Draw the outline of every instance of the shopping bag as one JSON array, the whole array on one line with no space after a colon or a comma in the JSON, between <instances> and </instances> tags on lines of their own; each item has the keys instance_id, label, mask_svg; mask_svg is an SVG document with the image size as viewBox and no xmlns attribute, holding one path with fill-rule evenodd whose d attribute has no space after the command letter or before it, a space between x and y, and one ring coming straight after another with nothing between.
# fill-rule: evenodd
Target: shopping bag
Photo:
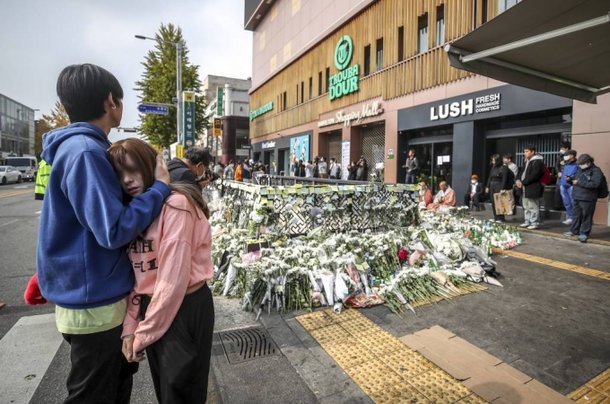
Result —
<instances>
[{"instance_id":1,"label":"shopping bag","mask_svg":"<svg viewBox=\"0 0 610 404\"><path fill-rule=\"evenodd\" d=\"M496 215L512 215L515 205L515 201L513 193L511 190L505 190L498 193L493 194L495 210Z\"/></svg>"}]
</instances>

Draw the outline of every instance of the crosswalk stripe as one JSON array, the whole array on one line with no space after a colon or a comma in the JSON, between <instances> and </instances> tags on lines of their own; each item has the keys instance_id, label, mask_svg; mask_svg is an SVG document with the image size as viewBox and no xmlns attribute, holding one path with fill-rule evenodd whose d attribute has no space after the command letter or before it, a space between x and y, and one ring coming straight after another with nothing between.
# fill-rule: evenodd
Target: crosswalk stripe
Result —
<instances>
[{"instance_id":1,"label":"crosswalk stripe","mask_svg":"<svg viewBox=\"0 0 610 404\"><path fill-rule=\"evenodd\" d=\"M56 327L54 313L23 317L10 329L0 341L0 395L2 402L14 404L25 404L29 403L61 344L62 338Z\"/></svg>"}]
</instances>

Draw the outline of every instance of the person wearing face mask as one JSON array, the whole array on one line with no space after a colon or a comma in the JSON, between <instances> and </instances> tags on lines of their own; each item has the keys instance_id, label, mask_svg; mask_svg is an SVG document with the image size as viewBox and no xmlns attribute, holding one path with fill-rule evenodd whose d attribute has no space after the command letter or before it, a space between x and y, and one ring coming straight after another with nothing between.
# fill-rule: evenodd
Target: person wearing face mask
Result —
<instances>
[{"instance_id":1,"label":"person wearing face mask","mask_svg":"<svg viewBox=\"0 0 610 404\"><path fill-rule=\"evenodd\" d=\"M554 209L560 210L565 208L565 207L561 193L561 181L562 171L566 161L564 158L569 150L571 149L571 144L568 142L562 142L560 147L559 154L554 167L555 171L554 172L556 176L556 185L553 203L554 205Z\"/></svg>"},{"instance_id":2,"label":"person wearing face mask","mask_svg":"<svg viewBox=\"0 0 610 404\"><path fill-rule=\"evenodd\" d=\"M578 167L573 177L566 177L567 182L573 185L572 197L573 207L573 219L570 230L563 234L567 236L577 236L580 242L585 243L589 237L592 226L592 221L598 197L598 190L602 184L604 176L600 168L594 164L594 159L588 154L581 154L576 161Z\"/></svg>"},{"instance_id":3,"label":"person wearing face mask","mask_svg":"<svg viewBox=\"0 0 610 404\"><path fill-rule=\"evenodd\" d=\"M524 147L525 166L519 178L516 182L516 186L523 191L522 204L524 212L524 217L525 221L519 226L531 229L536 229L539 227L540 211L540 200L543 195L544 186L541 182L545 172L545 166L542 156L536 153L536 148L530 145Z\"/></svg>"},{"instance_id":4,"label":"person wearing face mask","mask_svg":"<svg viewBox=\"0 0 610 404\"><path fill-rule=\"evenodd\" d=\"M191 147L185 151L184 158L174 158L167 164L172 182L184 182L189 183L198 187L201 189L207 185L211 179L207 174L211 159L211 156L209 152L206 148L198 147Z\"/></svg>"},{"instance_id":5,"label":"person wearing face mask","mask_svg":"<svg viewBox=\"0 0 610 404\"><path fill-rule=\"evenodd\" d=\"M567 181L567 178L573 178L578 168L576 161L577 152L574 150L568 150L563 157L564 164L562 170L559 174L559 185L562 201L566 211L566 220L561 222L566 225L571 225L573 221L573 206L572 199L573 185Z\"/></svg>"},{"instance_id":6,"label":"person wearing face mask","mask_svg":"<svg viewBox=\"0 0 610 404\"><path fill-rule=\"evenodd\" d=\"M419 192L419 205L421 208L425 208L430 204L433 202L433 197L432 192L428 186L425 182L421 182L418 184L420 189Z\"/></svg>"},{"instance_id":7,"label":"person wearing face mask","mask_svg":"<svg viewBox=\"0 0 610 404\"><path fill-rule=\"evenodd\" d=\"M470 181L469 188L469 192L466 193L464 197L464 204L469 207L473 210L480 211L480 203L483 193L483 187L481 183L477 174L473 174Z\"/></svg>"}]
</instances>

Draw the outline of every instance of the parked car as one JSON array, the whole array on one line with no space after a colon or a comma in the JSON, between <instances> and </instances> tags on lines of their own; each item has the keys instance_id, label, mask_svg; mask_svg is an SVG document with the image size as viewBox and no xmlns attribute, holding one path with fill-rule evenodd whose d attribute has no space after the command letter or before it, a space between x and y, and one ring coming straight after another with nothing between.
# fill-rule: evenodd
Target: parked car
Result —
<instances>
[{"instance_id":1,"label":"parked car","mask_svg":"<svg viewBox=\"0 0 610 404\"><path fill-rule=\"evenodd\" d=\"M21 183L22 179L22 175L21 172L12 166L0 166L0 183L3 185L12 182Z\"/></svg>"}]
</instances>

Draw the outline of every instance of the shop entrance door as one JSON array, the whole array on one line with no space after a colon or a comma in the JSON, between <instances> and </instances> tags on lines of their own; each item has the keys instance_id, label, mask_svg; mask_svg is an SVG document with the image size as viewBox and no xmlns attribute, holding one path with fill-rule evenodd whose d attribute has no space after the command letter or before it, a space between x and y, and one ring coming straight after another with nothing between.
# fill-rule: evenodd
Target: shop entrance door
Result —
<instances>
[{"instance_id":1,"label":"shop entrance door","mask_svg":"<svg viewBox=\"0 0 610 404\"><path fill-rule=\"evenodd\" d=\"M278 173L276 174L283 176L291 176L290 169L290 161L289 156L290 149L279 149L278 152L278 163L277 167Z\"/></svg>"},{"instance_id":2,"label":"shop entrance door","mask_svg":"<svg viewBox=\"0 0 610 404\"><path fill-rule=\"evenodd\" d=\"M438 189L438 183L442 181L447 181L451 186L452 168L452 157L453 142L438 142L432 143L410 145L408 149L414 149L420 166L420 173L418 177L418 182L422 181L426 182L435 193Z\"/></svg>"}]
</instances>

